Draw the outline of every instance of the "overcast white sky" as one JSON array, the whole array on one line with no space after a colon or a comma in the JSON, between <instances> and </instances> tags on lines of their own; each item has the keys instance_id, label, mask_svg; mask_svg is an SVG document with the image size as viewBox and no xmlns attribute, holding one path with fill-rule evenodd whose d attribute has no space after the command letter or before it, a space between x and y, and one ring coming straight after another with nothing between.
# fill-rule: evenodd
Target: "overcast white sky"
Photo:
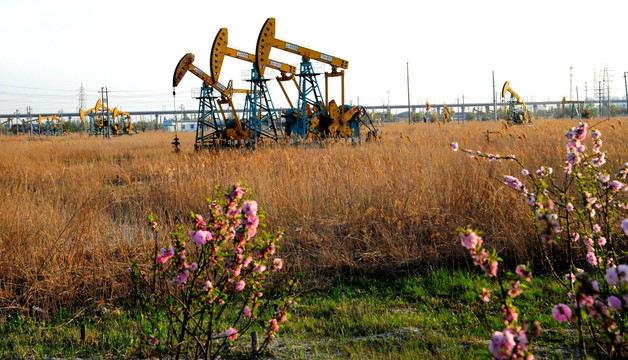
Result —
<instances>
[{"instance_id":1,"label":"overcast white sky","mask_svg":"<svg viewBox=\"0 0 628 360\"><path fill-rule=\"evenodd\" d=\"M34 114L59 111L77 112L81 82L86 90L86 108L93 107L103 86L109 89L110 106L129 111L171 109L182 104L188 109L197 109L197 102L191 96L191 89L200 87L200 80L188 73L177 89L176 103L172 96L172 74L180 58L190 51L196 56L195 65L208 72L210 47L220 27L229 28L229 46L253 53L259 31L268 17L276 17L276 37L348 60L345 82L345 100L364 105L407 104L406 63L409 63L411 103L423 104L427 98L432 104L466 102L492 102L491 72L495 70L495 84L498 92L506 79L527 101L558 100L570 93L570 67L573 67L573 88L578 87L580 99L584 98L586 81L589 97L593 97L594 75L607 67L611 75L611 96L625 97L623 72L628 71L628 47L626 43L628 2L623 0L582 1L578 0L475 1L447 0L414 2L398 0L376 1L215 1L203 0L154 1L118 0L99 1L47 0L1 0L0 9L0 114L24 112L31 105ZM250 72L251 64L227 57L220 79L224 83L233 78L236 87L249 88L241 74ZM298 66L300 57L275 49L270 57ZM285 106L286 102L277 84L272 82L270 88L276 107ZM338 81L329 95L339 101ZM241 106L244 100L236 98L234 103ZM328 66L320 64L321 70L329 70Z\"/></svg>"}]
</instances>

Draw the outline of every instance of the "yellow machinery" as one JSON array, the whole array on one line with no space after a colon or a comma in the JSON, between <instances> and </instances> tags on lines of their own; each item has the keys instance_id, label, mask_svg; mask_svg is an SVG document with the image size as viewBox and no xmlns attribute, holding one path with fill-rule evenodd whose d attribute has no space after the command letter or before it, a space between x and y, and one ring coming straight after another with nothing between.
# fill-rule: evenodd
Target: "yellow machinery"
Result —
<instances>
[{"instance_id":1,"label":"yellow machinery","mask_svg":"<svg viewBox=\"0 0 628 360\"><path fill-rule=\"evenodd\" d=\"M233 106L231 95L226 86L218 82L214 82L210 75L204 72L193 64L194 60L194 55L188 52L179 62L175 70L173 77L173 87L177 86L188 71L196 76L203 81L201 92L199 99L199 113L195 147L197 149L222 140L237 140L243 143L247 136ZM227 105L234 119L228 120L222 105ZM219 120L216 115L217 110L216 105L217 103L223 121ZM218 97L213 94L214 89L221 95Z\"/></svg>"},{"instance_id":2,"label":"yellow machinery","mask_svg":"<svg viewBox=\"0 0 628 360\"><path fill-rule=\"evenodd\" d=\"M11 123L13 120L13 118L8 118L8 119L2 122L0 122L0 127L3 126L8 123L9 125L6 126L8 127L7 131L10 131Z\"/></svg>"},{"instance_id":3,"label":"yellow machinery","mask_svg":"<svg viewBox=\"0 0 628 360\"><path fill-rule=\"evenodd\" d=\"M527 106L523 100L510 86L508 81L506 81L502 89L502 99L505 99L506 93L510 93L511 95L509 102L509 106L507 112L507 117L506 119L509 124L531 124L531 117L530 112ZM520 105L519 109L514 105Z\"/></svg>"},{"instance_id":4,"label":"yellow machinery","mask_svg":"<svg viewBox=\"0 0 628 360\"><path fill-rule=\"evenodd\" d=\"M60 134L58 133L67 134L68 131L65 127L64 123L59 119L57 115L52 115L43 117L39 114L38 121L39 129L40 133L44 132L48 134ZM43 127L43 120L48 120L47 126Z\"/></svg>"},{"instance_id":5,"label":"yellow machinery","mask_svg":"<svg viewBox=\"0 0 628 360\"><path fill-rule=\"evenodd\" d=\"M21 132L25 133L29 132L28 127L29 124L38 119L33 119L29 120L9 118L9 119L4 122L0 123L0 125L4 125L5 123L9 122L9 131L17 135ZM18 120L21 122L21 126L19 123L15 124L11 124L13 120Z\"/></svg>"},{"instance_id":6,"label":"yellow machinery","mask_svg":"<svg viewBox=\"0 0 628 360\"><path fill-rule=\"evenodd\" d=\"M90 135L95 135L99 133L104 133L104 120L102 114L99 117L98 115L104 108L101 99L98 99L96 104L93 108L86 110L79 109L79 115L81 120L84 125L87 125L85 118L85 115L92 114L89 126L89 131Z\"/></svg>"},{"instance_id":7,"label":"yellow machinery","mask_svg":"<svg viewBox=\"0 0 628 360\"><path fill-rule=\"evenodd\" d=\"M251 74L251 88L248 93L243 118L247 119L248 138L251 145L255 143L259 137L265 137L277 140L282 133L276 112L266 82L268 80L260 76L255 65L256 60L256 56L252 54L232 48L228 46L228 28L221 28L218 32L213 43L210 57L211 75L213 82L218 82L225 56L245 61L254 65ZM290 99L281 83L282 79L292 78L298 89L298 86L293 75L296 71L296 67L274 60L269 60L269 67L279 71L282 74L277 79L289 103Z\"/></svg>"},{"instance_id":8,"label":"yellow machinery","mask_svg":"<svg viewBox=\"0 0 628 360\"><path fill-rule=\"evenodd\" d=\"M591 118L591 114L589 110L585 108L584 101L567 100L564 96L561 103L563 111L568 103L571 109L570 114L570 118L573 119L574 117L585 118Z\"/></svg>"},{"instance_id":9,"label":"yellow machinery","mask_svg":"<svg viewBox=\"0 0 628 360\"><path fill-rule=\"evenodd\" d=\"M122 133L127 134L131 134L134 130L129 113L121 111L117 108L111 109L103 105L101 99L98 99L96 104L94 107L87 110L79 109L79 115L81 120L84 125L88 125L85 119L86 115L93 114L89 126L90 135L96 135L101 133L108 137L107 134L108 129L104 128L107 126L105 118L109 118L110 114L112 118L112 122L110 127L113 135L119 135ZM115 122L119 115L123 121Z\"/></svg>"},{"instance_id":10,"label":"yellow machinery","mask_svg":"<svg viewBox=\"0 0 628 360\"><path fill-rule=\"evenodd\" d=\"M275 38L275 18L268 18L260 31L257 41L255 63L258 74L263 77L265 69L271 65L270 54L273 48L279 49L302 56L299 74L299 100L296 109L286 110L286 133L289 137L292 132L303 138L308 137L342 137L359 136L359 129L361 124L370 125L361 120L363 115L368 119L372 128L369 137L377 134L367 113L362 107L345 106L344 91L344 69L348 68L349 61ZM313 68L309 60L315 60L330 65L332 72L325 72L325 99L323 100ZM328 81L329 77L341 77L341 103L339 107L335 101L329 101L328 92Z\"/></svg>"},{"instance_id":11,"label":"yellow machinery","mask_svg":"<svg viewBox=\"0 0 628 360\"><path fill-rule=\"evenodd\" d=\"M119 134L121 129L119 128L122 127L123 133L131 135L134 130L129 113L121 111L116 107L113 111L113 121L120 115L125 121L121 123L114 123L112 128L115 133Z\"/></svg>"},{"instance_id":12,"label":"yellow machinery","mask_svg":"<svg viewBox=\"0 0 628 360\"><path fill-rule=\"evenodd\" d=\"M102 106L102 103L100 99L99 98L95 106L95 107L92 108L85 111L84 111L81 109L79 109L79 115L81 120L83 124L86 124L85 117L85 115L93 112L96 113L99 111Z\"/></svg>"}]
</instances>

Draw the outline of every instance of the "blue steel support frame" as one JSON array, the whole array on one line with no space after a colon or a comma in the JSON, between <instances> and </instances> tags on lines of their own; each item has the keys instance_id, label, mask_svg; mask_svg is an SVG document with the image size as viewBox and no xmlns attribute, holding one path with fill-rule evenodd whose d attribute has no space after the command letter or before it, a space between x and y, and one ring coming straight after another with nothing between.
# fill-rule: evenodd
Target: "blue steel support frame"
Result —
<instances>
[{"instance_id":1,"label":"blue steel support frame","mask_svg":"<svg viewBox=\"0 0 628 360\"><path fill-rule=\"evenodd\" d=\"M220 122L218 116L218 109L216 103L217 96L213 96L213 88L209 87L203 87L202 86L200 96L196 98L199 100L199 106L196 133L195 147L197 150L203 147L207 147L211 145L216 145L216 140L219 139L223 132L225 124Z\"/></svg>"},{"instance_id":2,"label":"blue steel support frame","mask_svg":"<svg viewBox=\"0 0 628 360\"><path fill-rule=\"evenodd\" d=\"M300 65L299 82L299 93L298 106L299 112L297 120L296 134L304 139L309 131L316 133L325 137L323 133L309 126L312 119L326 112L326 107L316 77L318 74L314 72L311 62L304 57ZM312 113L309 117L306 110L309 103ZM318 107L318 111L314 110Z\"/></svg>"},{"instance_id":3,"label":"blue steel support frame","mask_svg":"<svg viewBox=\"0 0 628 360\"><path fill-rule=\"evenodd\" d=\"M279 123L276 111L269 92L267 84L268 79L261 78L255 66L252 67L251 74L251 90L247 97L248 102L249 140L252 146L257 142L258 138L262 137L267 137L277 141L279 136L284 134Z\"/></svg>"}]
</instances>

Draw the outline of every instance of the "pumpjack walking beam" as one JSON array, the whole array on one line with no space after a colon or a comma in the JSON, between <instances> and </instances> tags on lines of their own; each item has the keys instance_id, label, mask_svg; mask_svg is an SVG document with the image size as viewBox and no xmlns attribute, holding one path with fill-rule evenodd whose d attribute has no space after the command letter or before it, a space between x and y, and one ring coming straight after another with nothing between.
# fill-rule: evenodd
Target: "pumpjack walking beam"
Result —
<instances>
[{"instance_id":1,"label":"pumpjack walking beam","mask_svg":"<svg viewBox=\"0 0 628 360\"><path fill-rule=\"evenodd\" d=\"M249 121L249 139L255 142L259 135L265 136L277 140L278 136L277 130L281 131L281 126L278 124L276 112L266 83L268 79L265 79L259 75L255 66L256 56L252 54L232 48L228 46L228 28L221 28L218 32L213 42L210 60L211 74L213 82L218 82L225 56L227 56L248 62L253 64L251 76L251 89L247 97L247 105ZM268 66L281 72L281 78L277 77L281 86L280 79L288 78L290 74L294 74L296 70L294 66L282 63L271 59ZM262 130L261 123L267 122L272 134ZM282 89L290 103L290 100L282 85Z\"/></svg>"},{"instance_id":2,"label":"pumpjack walking beam","mask_svg":"<svg viewBox=\"0 0 628 360\"><path fill-rule=\"evenodd\" d=\"M217 139L238 140L244 140L247 136L238 117L232 102L231 95L227 87L219 82L214 82L209 75L193 64L194 60L194 55L188 52L179 62L175 70L173 77L173 87L177 86L188 71L196 76L203 81L201 92L199 98L199 114L196 138L196 148L206 146L210 143L215 144ZM234 129L227 129L227 123L228 120L224 110L223 105L228 105L234 120ZM223 120L219 121L216 115L219 110ZM219 96L213 94L214 89L218 92ZM205 131L206 127L211 130L206 134Z\"/></svg>"},{"instance_id":3,"label":"pumpjack walking beam","mask_svg":"<svg viewBox=\"0 0 628 360\"><path fill-rule=\"evenodd\" d=\"M301 133L306 127L311 131L316 131L311 125L317 122L317 114L308 114L308 105L314 105L314 107L319 107L322 99L316 78L316 74L311 65L310 58L325 63L332 67L332 71L326 74L326 85L328 77L340 76L342 79L342 103L340 109L341 120L345 118L344 95L344 71L339 69L348 69L348 61L340 58L331 56L327 54L278 39L275 36L275 18L268 18L264 24L258 37L256 52L256 60L255 65L260 76L263 76L265 70L270 64L270 55L272 48L277 48L295 54L302 56L302 60L300 72L299 100L298 111L300 112L298 129ZM324 108L325 115L329 114L329 105L327 87ZM309 94L314 95L313 99L308 97ZM320 114L322 110L317 113Z\"/></svg>"}]
</instances>

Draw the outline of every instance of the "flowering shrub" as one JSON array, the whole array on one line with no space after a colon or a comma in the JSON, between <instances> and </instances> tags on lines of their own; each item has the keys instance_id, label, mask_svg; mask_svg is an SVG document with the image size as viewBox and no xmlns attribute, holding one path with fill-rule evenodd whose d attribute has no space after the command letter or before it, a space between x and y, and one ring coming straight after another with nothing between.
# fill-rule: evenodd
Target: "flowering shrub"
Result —
<instances>
[{"instance_id":1,"label":"flowering shrub","mask_svg":"<svg viewBox=\"0 0 628 360\"><path fill-rule=\"evenodd\" d=\"M497 284L499 291L497 295L493 295L490 290L483 288L480 295L481 300L488 303L494 298L500 299L502 320L505 326L503 330L494 332L489 343L489 350L496 359L530 359L531 354L527 346L529 336L537 334L539 329L538 321L534 323L535 332L531 333L527 319L519 320L518 310L513 303L513 299L521 294L521 281L530 282L532 274L527 265L518 265L514 274L507 274L514 278L506 285L498 273L498 263L501 259L497 257L495 251L489 253L483 246L483 241L478 232L468 229L458 228L457 231L462 244L468 250L476 265L480 267L486 276Z\"/></svg>"},{"instance_id":2,"label":"flowering shrub","mask_svg":"<svg viewBox=\"0 0 628 360\"><path fill-rule=\"evenodd\" d=\"M504 156L475 152L461 148L456 142L450 145L453 150L467 153L471 157L484 158L490 161L511 160L521 166L524 182L517 177L508 175L504 176L504 183L519 193L530 207L542 247L556 246L561 248L568 259L561 259L566 265L565 275L546 254L545 261L565 294L564 303L556 304L551 313L557 322L574 322L578 328L581 356L587 358L587 351L594 351L607 358L624 358L627 352L628 266L619 262L625 261L628 221L625 217L628 206L624 199L627 189L625 182L628 172L628 163L623 164L616 172L606 168L607 153L602 151L601 131L597 130L590 131L591 150L587 151L585 143L589 130L587 122L580 124L566 132L566 158L562 174L555 174L552 168L543 166L531 173L514 155ZM490 343L490 350L497 359L530 357L518 336L516 312L508 304L518 291L518 286L512 283L508 291L500 284L503 316L506 327L503 331L494 333ZM469 229L458 229L463 246L469 250L475 264L480 266L489 277L497 279L497 258L494 252L490 254L483 248L481 238ZM527 271L517 267L517 280ZM488 294L483 294L482 299L489 298Z\"/></svg>"},{"instance_id":3,"label":"flowering shrub","mask_svg":"<svg viewBox=\"0 0 628 360\"><path fill-rule=\"evenodd\" d=\"M226 354L247 331L252 331L256 325L266 334L258 349L252 349L252 357L258 356L280 329L280 325L288 320L288 308L295 303L293 296L297 281L289 280L286 289L280 289L281 279L274 280L275 288L266 288L268 277L283 270L283 261L275 256L282 233L269 234L261 230L263 217L255 201L245 199L246 189L240 184L234 184L222 201L216 200L210 202L207 216L191 213L192 223L189 231L179 225L171 235L172 244L157 250L152 265L152 272L143 272L137 264L132 264L127 270L148 315L155 318L156 312L163 311L170 325L164 331L155 319L149 345L161 346L161 350L179 356L214 359ZM157 220L149 216L151 229L157 234Z\"/></svg>"}]
</instances>

